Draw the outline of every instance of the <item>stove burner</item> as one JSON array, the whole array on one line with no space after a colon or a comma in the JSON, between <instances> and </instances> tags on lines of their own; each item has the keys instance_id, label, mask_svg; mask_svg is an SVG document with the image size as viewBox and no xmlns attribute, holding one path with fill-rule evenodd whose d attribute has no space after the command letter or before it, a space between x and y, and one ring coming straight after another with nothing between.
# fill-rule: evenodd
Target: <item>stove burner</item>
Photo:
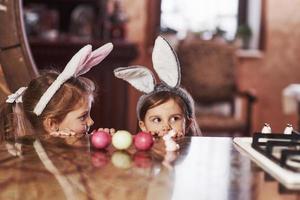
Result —
<instances>
[{"instance_id":1,"label":"stove burner","mask_svg":"<svg viewBox=\"0 0 300 200\"><path fill-rule=\"evenodd\" d=\"M252 144L251 146L258 151L273 161L277 163L284 168L291 170L295 172L300 172L300 135L294 132L289 135L277 133L266 134L262 133L254 133Z\"/></svg>"},{"instance_id":2,"label":"stove burner","mask_svg":"<svg viewBox=\"0 0 300 200\"><path fill-rule=\"evenodd\" d=\"M295 190L300 191L300 134L294 130L291 134L275 133L254 133L253 137L236 137L233 139L236 149L242 153L246 153L246 155L250 157L250 159L263 169L266 173L271 175L274 178L279 181L279 183L289 190Z\"/></svg>"}]
</instances>

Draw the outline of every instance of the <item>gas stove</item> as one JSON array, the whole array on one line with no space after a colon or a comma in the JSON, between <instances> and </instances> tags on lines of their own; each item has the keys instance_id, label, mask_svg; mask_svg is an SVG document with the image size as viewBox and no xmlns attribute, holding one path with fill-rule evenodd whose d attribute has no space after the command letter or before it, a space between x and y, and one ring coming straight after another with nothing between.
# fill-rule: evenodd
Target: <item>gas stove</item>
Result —
<instances>
[{"instance_id":1,"label":"gas stove","mask_svg":"<svg viewBox=\"0 0 300 200\"><path fill-rule=\"evenodd\" d=\"M300 135L293 130L292 134L272 133L268 134L264 133L254 133L253 138L245 137L237 137L233 139L235 145L240 152L245 153L258 165L265 171L275 178L287 188L290 189L296 190L300 189Z\"/></svg>"}]
</instances>

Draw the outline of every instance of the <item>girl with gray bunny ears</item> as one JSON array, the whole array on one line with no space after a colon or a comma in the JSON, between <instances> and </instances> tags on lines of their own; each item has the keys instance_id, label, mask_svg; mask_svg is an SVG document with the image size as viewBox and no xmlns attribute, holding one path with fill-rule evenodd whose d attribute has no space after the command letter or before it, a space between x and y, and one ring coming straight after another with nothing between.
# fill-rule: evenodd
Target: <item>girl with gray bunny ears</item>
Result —
<instances>
[{"instance_id":1,"label":"girl with gray bunny ears","mask_svg":"<svg viewBox=\"0 0 300 200\"><path fill-rule=\"evenodd\" d=\"M95 91L95 85L90 79L79 76L88 72L93 67L97 65L112 51L113 47L112 43L108 43L93 51L91 45L87 45L80 49L72 58L61 73L50 71L32 80L27 87L22 87L13 94L9 95L5 103L1 106L0 115L0 139L7 139L25 135L28 131L33 130L59 137L76 136L81 136L85 134L94 123L90 115L91 105L94 99Z\"/></svg>"},{"instance_id":2,"label":"girl with gray bunny ears","mask_svg":"<svg viewBox=\"0 0 300 200\"><path fill-rule=\"evenodd\" d=\"M171 129L175 131L177 137L188 136L198 136L202 134L195 119L194 101L190 94L180 86L181 77L180 68L176 53L165 39L159 36L155 41L152 57L153 67L161 81L160 83L156 83L155 77L147 67L139 66L122 67L114 70L114 75L118 78L125 80L138 90L144 93L139 99L137 105L137 114L139 126L142 131L148 131L155 135L161 137L168 133Z\"/></svg>"}]
</instances>

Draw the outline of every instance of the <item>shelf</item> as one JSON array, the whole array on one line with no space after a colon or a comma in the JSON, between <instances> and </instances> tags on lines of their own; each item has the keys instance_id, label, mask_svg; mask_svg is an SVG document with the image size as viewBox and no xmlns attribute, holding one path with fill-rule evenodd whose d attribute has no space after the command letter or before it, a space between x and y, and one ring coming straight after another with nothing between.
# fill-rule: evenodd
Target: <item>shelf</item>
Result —
<instances>
[{"instance_id":1,"label":"shelf","mask_svg":"<svg viewBox=\"0 0 300 200\"><path fill-rule=\"evenodd\" d=\"M73 4L86 3L95 4L100 1L90 0L31 0L27 0L23 2L24 5L31 4L29 3L43 4L47 4L51 5L53 4L57 5L58 3L60 4L62 3Z\"/></svg>"},{"instance_id":2,"label":"shelf","mask_svg":"<svg viewBox=\"0 0 300 200\"><path fill-rule=\"evenodd\" d=\"M37 0L28 0L23 2L25 10L25 25L27 26L28 34L32 36L35 35L40 35L47 34L47 31L56 31L60 33L66 33L73 32L74 34L81 35L104 38L104 34L105 34L107 30L104 26L107 20L106 5L106 1L96 0L43 0L45 1Z\"/></svg>"},{"instance_id":3,"label":"shelf","mask_svg":"<svg viewBox=\"0 0 300 200\"><path fill-rule=\"evenodd\" d=\"M250 58L250 59L252 58L256 59L257 57L257 59L262 58L264 54L263 53L262 51L255 49L246 49L248 50L242 49L238 49L240 50L237 50L236 54L238 57L239 58L247 58L245 59Z\"/></svg>"},{"instance_id":4,"label":"shelf","mask_svg":"<svg viewBox=\"0 0 300 200\"><path fill-rule=\"evenodd\" d=\"M138 56L137 48L137 44L124 40L99 40L95 39L91 40L84 40L74 37L66 36L66 35L52 40L46 40L41 38L29 37L29 43L32 50L38 63L42 64L46 64L51 63L51 59L56 58L59 60L64 61L71 56L82 47L85 45L90 44L92 45L94 49L103 45L109 42L113 43L114 48L110 56L113 59L121 60L126 63ZM50 61L48 56L52 56L51 57Z\"/></svg>"}]
</instances>

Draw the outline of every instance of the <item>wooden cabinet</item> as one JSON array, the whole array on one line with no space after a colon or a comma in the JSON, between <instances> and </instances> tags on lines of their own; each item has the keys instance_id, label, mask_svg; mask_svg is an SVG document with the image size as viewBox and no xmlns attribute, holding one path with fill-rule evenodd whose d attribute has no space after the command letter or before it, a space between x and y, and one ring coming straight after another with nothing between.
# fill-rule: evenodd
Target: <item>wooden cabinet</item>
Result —
<instances>
[{"instance_id":1,"label":"wooden cabinet","mask_svg":"<svg viewBox=\"0 0 300 200\"><path fill-rule=\"evenodd\" d=\"M23 2L24 6L25 25L27 26L27 32L31 35L40 37L53 39L59 35L65 34L84 39L108 39L106 23L107 25L109 21L106 10L107 10L106 5L107 0L34 0L27 0ZM56 31L56 35L53 35L53 31ZM51 31L52 35L46 34Z\"/></svg>"},{"instance_id":2,"label":"wooden cabinet","mask_svg":"<svg viewBox=\"0 0 300 200\"><path fill-rule=\"evenodd\" d=\"M137 55L137 48L134 44L124 41L112 41L114 45L114 48L110 55L101 63L85 75L94 81L98 87L98 95L92 109L91 114L95 122L94 128L101 127L113 127L117 129L128 129L126 122L128 111L127 109L128 105L128 85L123 81L118 79L113 76L113 70L118 67L123 67L128 65ZM62 70L71 57L83 46L88 43L84 41L68 41L67 39L54 41L36 40L31 39L29 42L32 54L37 66L41 70L54 68L57 69ZM102 41L90 41L94 48L99 47L105 43Z\"/></svg>"},{"instance_id":3,"label":"wooden cabinet","mask_svg":"<svg viewBox=\"0 0 300 200\"><path fill-rule=\"evenodd\" d=\"M117 39L124 39L126 36L126 27L127 17L122 5L122 1L116 0L39 0L24 0L24 8L25 24L29 35L50 39L54 39L58 36L67 34L69 36L76 37L80 39L99 39L103 40L112 38Z\"/></svg>"},{"instance_id":4,"label":"wooden cabinet","mask_svg":"<svg viewBox=\"0 0 300 200\"><path fill-rule=\"evenodd\" d=\"M128 86L126 82L113 77L113 68L126 66L137 57L137 50L136 45L123 39L113 40L103 37L100 33L104 31L99 24L105 22L105 10L103 7L107 0L24 0L22 5L22 0L9 0L3 2L3 7L8 11L0 12L0 67L3 71L3 75L0 74L7 84L8 88L13 92L22 86L26 86L32 78L36 77L41 70L55 68L61 71L73 55L82 47L87 44L92 44L93 48L99 47L108 41L114 43L114 49L110 55L101 63L85 75L93 80L98 86L98 94L91 113L95 123L93 128L104 127L113 127L117 129L128 129L127 119L129 99L128 98ZM96 20L93 22L94 28L89 37L73 34L70 30L71 16L73 12L80 5L88 5L92 7L95 12ZM23 13L27 16L29 21L23 23ZM25 34L24 26L27 28L28 34ZM56 35L52 35L53 31L56 31ZM44 13L46 15L41 17Z\"/></svg>"},{"instance_id":5,"label":"wooden cabinet","mask_svg":"<svg viewBox=\"0 0 300 200\"><path fill-rule=\"evenodd\" d=\"M35 27L30 20L26 23L29 29L29 43L34 60L38 69L41 70L54 68L61 71L73 55L82 47L87 44L91 44L94 50L107 42L111 42L115 45L112 53L101 63L85 75L93 80L98 85L98 95L92 109L92 116L95 122L93 128L106 127L112 127L118 129L128 129L127 124L128 90L128 86L125 82L118 79L113 76L113 70L117 67L123 67L128 65L137 55L137 50L136 45L121 38L117 40L112 40L107 34L107 27L106 5L107 0L45 0L43 1L35 0L24 1L25 10L31 14L35 14L40 20ZM86 16L85 20L90 19L93 21L83 21L82 28L86 28L88 32L80 32L80 26L77 31L72 30L72 23L78 23L73 21L75 11L83 11L83 14L87 14L88 8L92 8L93 12L92 17ZM49 12L45 19L43 11ZM86 23L92 23L92 30L90 30L90 24ZM81 18L79 16L78 20L80 23ZM48 30L50 34L45 34ZM54 29L55 35L52 34Z\"/></svg>"}]
</instances>

